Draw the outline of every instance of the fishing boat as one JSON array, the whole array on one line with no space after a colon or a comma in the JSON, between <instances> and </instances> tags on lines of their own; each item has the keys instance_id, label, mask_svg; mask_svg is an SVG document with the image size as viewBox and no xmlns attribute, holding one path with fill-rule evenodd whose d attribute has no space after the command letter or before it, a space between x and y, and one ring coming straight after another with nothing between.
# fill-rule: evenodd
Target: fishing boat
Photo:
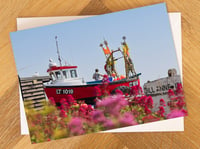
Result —
<instances>
[{"instance_id":1,"label":"fishing boat","mask_svg":"<svg viewBox=\"0 0 200 149\"><path fill-rule=\"evenodd\" d=\"M62 66L62 64L59 52L58 45L57 37L56 36L56 41L58 57L60 64L59 66L51 60L49 62L49 67L47 71L50 77L51 77L51 81L47 83L44 84L44 89L46 94L48 98L53 98L58 106L62 98L67 98L70 94L76 100L83 100L88 104L95 104L95 98L102 95L101 93L97 92L97 88L101 88L105 85L103 81L104 80L99 80L95 81L85 82L84 79L79 77L77 72L78 66L73 65L68 65ZM111 51L109 52L108 44L105 40L104 43L106 47L106 50L101 43L100 47L101 46L102 47L107 59L106 62L105 66L105 70L107 73L109 79L108 80L107 91L112 94L114 94L115 93L117 89L122 91L124 93L128 93L133 85L139 85L140 83L139 76L142 73L136 74L134 69L133 64L129 56L127 46L125 40L123 44L124 46L123 48L125 52L122 52L119 48L117 51L121 51L121 53L123 53L123 57L125 60L126 73L126 77L119 77L114 67L115 61L119 59L115 59L113 55L116 51Z\"/></svg>"}]
</instances>

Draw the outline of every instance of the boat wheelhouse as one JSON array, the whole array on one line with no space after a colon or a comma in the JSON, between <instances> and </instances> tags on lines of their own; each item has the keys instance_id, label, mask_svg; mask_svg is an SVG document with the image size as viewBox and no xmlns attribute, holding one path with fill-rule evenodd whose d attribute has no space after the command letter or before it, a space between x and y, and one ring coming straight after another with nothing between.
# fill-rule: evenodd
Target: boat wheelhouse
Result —
<instances>
[{"instance_id":1,"label":"boat wheelhouse","mask_svg":"<svg viewBox=\"0 0 200 149\"><path fill-rule=\"evenodd\" d=\"M69 85L83 85L87 84L85 83L83 78L79 78L77 72L77 66L58 66L50 60L49 69L47 71L52 80L50 83L49 83L45 85L49 86L47 85L56 86L54 85L59 86L57 85L61 86L66 85L64 86Z\"/></svg>"}]
</instances>

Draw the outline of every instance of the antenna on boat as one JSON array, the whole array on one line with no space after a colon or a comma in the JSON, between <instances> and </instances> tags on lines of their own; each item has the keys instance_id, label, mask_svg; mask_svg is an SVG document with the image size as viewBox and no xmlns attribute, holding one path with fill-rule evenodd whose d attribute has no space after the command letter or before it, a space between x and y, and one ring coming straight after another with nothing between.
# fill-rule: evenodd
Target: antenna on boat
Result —
<instances>
[{"instance_id":1,"label":"antenna on boat","mask_svg":"<svg viewBox=\"0 0 200 149\"><path fill-rule=\"evenodd\" d=\"M61 67L62 65L60 55L58 45L57 36L55 36L56 44L57 50L58 58L60 65Z\"/></svg>"}]
</instances>

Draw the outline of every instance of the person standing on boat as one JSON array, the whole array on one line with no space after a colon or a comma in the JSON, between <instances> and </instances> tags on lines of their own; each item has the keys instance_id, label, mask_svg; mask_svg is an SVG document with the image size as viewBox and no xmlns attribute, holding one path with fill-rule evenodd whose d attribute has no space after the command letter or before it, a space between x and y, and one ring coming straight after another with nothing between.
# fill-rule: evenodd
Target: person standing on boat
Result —
<instances>
[{"instance_id":1,"label":"person standing on boat","mask_svg":"<svg viewBox=\"0 0 200 149\"><path fill-rule=\"evenodd\" d=\"M100 79L103 75L99 73L99 70L97 69L95 69L95 73L93 74L93 78L95 81L100 80Z\"/></svg>"}]
</instances>

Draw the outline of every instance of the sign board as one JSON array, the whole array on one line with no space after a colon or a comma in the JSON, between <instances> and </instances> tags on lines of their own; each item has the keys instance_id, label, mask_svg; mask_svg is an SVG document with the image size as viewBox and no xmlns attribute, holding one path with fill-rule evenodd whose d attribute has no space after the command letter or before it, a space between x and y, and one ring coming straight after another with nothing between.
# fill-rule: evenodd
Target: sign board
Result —
<instances>
[{"instance_id":1,"label":"sign board","mask_svg":"<svg viewBox=\"0 0 200 149\"><path fill-rule=\"evenodd\" d=\"M164 95L167 94L169 89L175 90L177 86L178 83L181 83L181 79L179 75L176 75L174 76L163 78L157 80L151 81L147 81L149 82L145 83L143 87L145 95L152 96Z\"/></svg>"}]
</instances>

